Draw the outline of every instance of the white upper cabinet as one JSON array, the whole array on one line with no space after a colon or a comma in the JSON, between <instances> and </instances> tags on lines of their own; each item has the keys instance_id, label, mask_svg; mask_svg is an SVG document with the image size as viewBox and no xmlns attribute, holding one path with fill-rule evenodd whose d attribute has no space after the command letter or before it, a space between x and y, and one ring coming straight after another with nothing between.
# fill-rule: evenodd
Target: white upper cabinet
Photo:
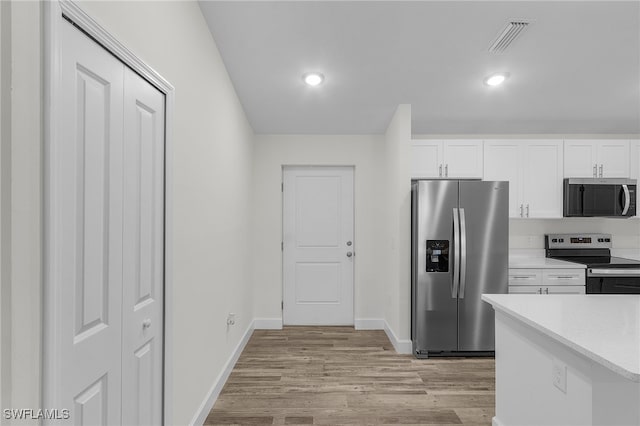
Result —
<instances>
[{"instance_id":1,"label":"white upper cabinet","mask_svg":"<svg viewBox=\"0 0 640 426\"><path fill-rule=\"evenodd\" d=\"M588 178L593 177L616 178L629 178L629 141L625 140L564 140L564 177L579 177Z\"/></svg>"},{"instance_id":2,"label":"white upper cabinet","mask_svg":"<svg viewBox=\"0 0 640 426\"><path fill-rule=\"evenodd\" d=\"M630 140L630 151L629 162L630 178L640 180L640 140Z\"/></svg>"},{"instance_id":3,"label":"white upper cabinet","mask_svg":"<svg viewBox=\"0 0 640 426\"><path fill-rule=\"evenodd\" d=\"M413 140L411 150L412 178L456 178L469 179L474 178L481 179L483 175L483 145L481 140Z\"/></svg>"},{"instance_id":4,"label":"white upper cabinet","mask_svg":"<svg viewBox=\"0 0 640 426\"><path fill-rule=\"evenodd\" d=\"M484 142L484 180L506 180L510 181L509 200L509 216L516 218L557 218L562 217L563 144L561 140L493 140Z\"/></svg>"},{"instance_id":5,"label":"white upper cabinet","mask_svg":"<svg viewBox=\"0 0 640 426\"><path fill-rule=\"evenodd\" d=\"M411 148L411 176L414 178L437 178L442 177L443 173L442 167L443 157L443 149L441 141L429 140L413 140Z\"/></svg>"}]
</instances>

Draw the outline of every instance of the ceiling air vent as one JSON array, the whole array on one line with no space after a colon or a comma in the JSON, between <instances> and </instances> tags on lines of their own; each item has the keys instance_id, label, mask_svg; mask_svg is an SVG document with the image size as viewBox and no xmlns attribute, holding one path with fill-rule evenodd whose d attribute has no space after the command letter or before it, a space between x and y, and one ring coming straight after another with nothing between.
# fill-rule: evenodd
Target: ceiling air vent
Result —
<instances>
[{"instance_id":1,"label":"ceiling air vent","mask_svg":"<svg viewBox=\"0 0 640 426\"><path fill-rule=\"evenodd\" d=\"M497 38L492 44L489 49L489 52L494 53L501 53L505 51L517 37L519 37L525 28L526 29L530 22L524 21L510 21L506 26L501 32Z\"/></svg>"}]
</instances>

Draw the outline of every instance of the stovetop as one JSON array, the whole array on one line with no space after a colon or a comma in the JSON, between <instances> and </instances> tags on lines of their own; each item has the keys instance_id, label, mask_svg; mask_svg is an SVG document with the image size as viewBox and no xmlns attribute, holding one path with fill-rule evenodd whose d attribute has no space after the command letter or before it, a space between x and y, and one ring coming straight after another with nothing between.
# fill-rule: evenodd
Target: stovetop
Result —
<instances>
[{"instance_id":1,"label":"stovetop","mask_svg":"<svg viewBox=\"0 0 640 426\"><path fill-rule=\"evenodd\" d=\"M596 234L589 233L585 234L551 234L545 235L545 242L546 256L550 258L584 264L589 268L640 268L640 261L612 256L610 253L612 245L612 236L609 234Z\"/></svg>"},{"instance_id":2,"label":"stovetop","mask_svg":"<svg viewBox=\"0 0 640 426\"><path fill-rule=\"evenodd\" d=\"M584 264L589 268L640 268L640 261L631 259L617 257L585 256L571 256L567 257L559 256L549 256L555 259Z\"/></svg>"}]
</instances>

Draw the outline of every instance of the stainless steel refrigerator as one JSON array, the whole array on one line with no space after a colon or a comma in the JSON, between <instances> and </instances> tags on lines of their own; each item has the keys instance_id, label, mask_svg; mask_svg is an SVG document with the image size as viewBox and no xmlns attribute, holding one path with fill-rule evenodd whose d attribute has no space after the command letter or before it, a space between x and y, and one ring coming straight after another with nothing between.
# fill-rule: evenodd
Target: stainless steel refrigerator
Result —
<instances>
[{"instance_id":1,"label":"stainless steel refrigerator","mask_svg":"<svg viewBox=\"0 0 640 426\"><path fill-rule=\"evenodd\" d=\"M481 294L508 293L508 182L437 180L419 180L412 182L412 334L413 352L416 357L474 355L491 355L495 349L494 340L494 312L490 305L481 301Z\"/></svg>"}]
</instances>

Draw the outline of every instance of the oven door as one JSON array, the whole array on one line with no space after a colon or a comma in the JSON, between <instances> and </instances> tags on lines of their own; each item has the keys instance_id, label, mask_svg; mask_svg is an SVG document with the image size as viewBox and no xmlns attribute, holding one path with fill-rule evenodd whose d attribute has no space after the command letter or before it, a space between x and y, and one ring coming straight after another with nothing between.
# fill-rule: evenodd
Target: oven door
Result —
<instances>
[{"instance_id":1,"label":"oven door","mask_svg":"<svg viewBox=\"0 0 640 426\"><path fill-rule=\"evenodd\" d=\"M591 268L587 270L586 289L586 294L640 294L640 269L599 269Z\"/></svg>"}]
</instances>

